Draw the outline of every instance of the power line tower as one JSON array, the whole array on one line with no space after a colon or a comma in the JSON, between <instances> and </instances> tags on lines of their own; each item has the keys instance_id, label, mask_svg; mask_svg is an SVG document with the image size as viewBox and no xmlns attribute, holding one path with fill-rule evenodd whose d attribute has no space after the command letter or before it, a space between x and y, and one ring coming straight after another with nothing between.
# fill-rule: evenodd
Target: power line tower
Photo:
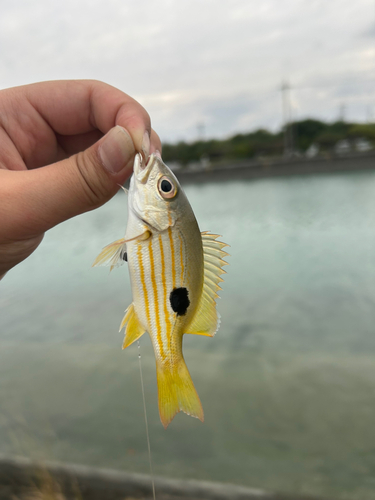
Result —
<instances>
[{"instance_id":1,"label":"power line tower","mask_svg":"<svg viewBox=\"0 0 375 500\"><path fill-rule=\"evenodd\" d=\"M294 149L292 115L290 92L291 87L287 81L283 81L281 85L280 90L281 90L282 102L283 119L284 141L284 156L291 156Z\"/></svg>"},{"instance_id":2,"label":"power line tower","mask_svg":"<svg viewBox=\"0 0 375 500\"><path fill-rule=\"evenodd\" d=\"M344 102L340 104L339 113L339 121L344 122L345 122L346 114L346 105Z\"/></svg>"},{"instance_id":3,"label":"power line tower","mask_svg":"<svg viewBox=\"0 0 375 500\"><path fill-rule=\"evenodd\" d=\"M199 141L204 141L205 137L205 123L203 122L198 122L197 125L197 136Z\"/></svg>"}]
</instances>

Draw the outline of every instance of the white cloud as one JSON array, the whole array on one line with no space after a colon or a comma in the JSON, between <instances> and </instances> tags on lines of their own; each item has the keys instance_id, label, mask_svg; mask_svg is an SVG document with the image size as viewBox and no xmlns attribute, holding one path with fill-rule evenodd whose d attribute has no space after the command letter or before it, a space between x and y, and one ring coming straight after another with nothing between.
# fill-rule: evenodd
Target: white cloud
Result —
<instances>
[{"instance_id":1,"label":"white cloud","mask_svg":"<svg viewBox=\"0 0 375 500\"><path fill-rule=\"evenodd\" d=\"M141 101L151 115L155 127L164 140L192 139L197 135L196 123L204 121L207 136L224 135L258 127L279 127L281 122L280 83L285 77L296 87L292 92L295 117L313 116L329 119L337 118L341 102L346 101L347 119L365 120L367 106L375 106L375 86L369 83L375 76L374 4L372 0L358 0L354 3L348 0L221 0L91 0L41 1L18 0L11 2L3 2L0 20L0 86L5 87L49 79L66 78L97 78L117 86Z\"/></svg>"}]
</instances>

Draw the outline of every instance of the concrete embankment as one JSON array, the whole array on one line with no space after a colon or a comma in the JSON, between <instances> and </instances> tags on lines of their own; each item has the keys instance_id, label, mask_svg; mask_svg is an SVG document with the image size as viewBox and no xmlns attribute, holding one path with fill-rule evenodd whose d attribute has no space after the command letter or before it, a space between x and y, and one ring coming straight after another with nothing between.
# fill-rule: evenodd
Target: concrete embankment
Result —
<instances>
[{"instance_id":1,"label":"concrete embankment","mask_svg":"<svg viewBox=\"0 0 375 500\"><path fill-rule=\"evenodd\" d=\"M77 465L66 465L55 463L38 464L24 458L12 458L0 457L0 500L38 500L42 499L59 500L119 500L152 499L152 490L150 477L146 475L94 468ZM310 500L313 498L294 495L284 495L233 485L201 481L169 479L156 477L155 482L156 496L157 500Z\"/></svg>"},{"instance_id":2,"label":"concrete embankment","mask_svg":"<svg viewBox=\"0 0 375 500\"><path fill-rule=\"evenodd\" d=\"M239 179L246 179L268 177L325 173L348 171L375 170L375 151L368 153L341 156L319 157L312 159L299 158L287 159L254 161L248 160L229 164L213 165L207 168L198 170L182 169L175 172L181 183L218 182Z\"/></svg>"}]
</instances>

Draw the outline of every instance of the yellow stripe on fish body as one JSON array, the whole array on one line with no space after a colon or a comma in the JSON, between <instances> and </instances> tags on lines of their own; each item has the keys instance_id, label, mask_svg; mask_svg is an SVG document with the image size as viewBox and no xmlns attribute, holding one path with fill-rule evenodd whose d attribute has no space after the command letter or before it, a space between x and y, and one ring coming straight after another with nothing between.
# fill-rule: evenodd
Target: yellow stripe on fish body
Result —
<instances>
[{"instance_id":1,"label":"yellow stripe on fish body","mask_svg":"<svg viewBox=\"0 0 375 500\"><path fill-rule=\"evenodd\" d=\"M204 272L202 242L198 227L195 234L184 234L184 228L175 227L153 235L146 241L128 243L127 248L128 261L134 299L134 306L135 312L145 330L149 332L155 351L161 362L173 365L173 355L180 351L181 338L192 318L197 307L202 291ZM178 313L173 309L172 305L178 309ZM189 301L189 306L183 306Z\"/></svg>"},{"instance_id":2,"label":"yellow stripe on fish body","mask_svg":"<svg viewBox=\"0 0 375 500\"><path fill-rule=\"evenodd\" d=\"M216 300L225 262L222 258L227 254L221 249L227 245L216 240L218 236L206 232L201 234L191 207L176 178L159 157L152 155L147 164L143 165L140 158L136 159L129 191L129 211L127 231L124 239L106 247L98 257L96 263L109 263L113 268L124 254L127 258L133 295L133 302L126 312L120 328L126 327L123 348L128 347L146 331L150 334L156 360L160 418L166 428L177 412L182 411L203 421L203 410L184 360L182 352L182 337L184 333L212 336L217 331L220 321L216 308Z\"/></svg>"}]
</instances>

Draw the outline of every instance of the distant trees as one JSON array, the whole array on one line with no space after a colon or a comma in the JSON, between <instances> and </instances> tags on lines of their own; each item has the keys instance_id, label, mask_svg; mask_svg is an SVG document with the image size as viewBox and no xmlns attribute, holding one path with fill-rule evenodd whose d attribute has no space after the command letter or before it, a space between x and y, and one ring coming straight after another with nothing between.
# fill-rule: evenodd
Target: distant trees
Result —
<instances>
[{"instance_id":1,"label":"distant trees","mask_svg":"<svg viewBox=\"0 0 375 500\"><path fill-rule=\"evenodd\" d=\"M260 157L275 157L283 154L283 130L276 133L263 129L259 129L253 132L235 135L227 139L219 140L196 141L192 143L180 142L176 144L163 144L163 157L166 162L177 162L184 166L190 163L199 161L203 158L213 162L217 162L229 160L237 160ZM330 124L314 119L306 119L291 124L295 152L304 153L312 143L317 144L322 152L332 150L337 142L344 139L354 140L360 138L366 139L375 147L375 124L358 124L339 121Z\"/></svg>"},{"instance_id":2,"label":"distant trees","mask_svg":"<svg viewBox=\"0 0 375 500\"><path fill-rule=\"evenodd\" d=\"M348 133L348 137L351 138L365 138L374 143L375 143L375 124L355 124L349 129Z\"/></svg>"}]
</instances>

